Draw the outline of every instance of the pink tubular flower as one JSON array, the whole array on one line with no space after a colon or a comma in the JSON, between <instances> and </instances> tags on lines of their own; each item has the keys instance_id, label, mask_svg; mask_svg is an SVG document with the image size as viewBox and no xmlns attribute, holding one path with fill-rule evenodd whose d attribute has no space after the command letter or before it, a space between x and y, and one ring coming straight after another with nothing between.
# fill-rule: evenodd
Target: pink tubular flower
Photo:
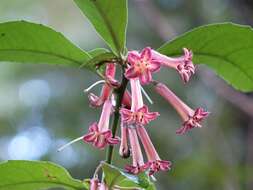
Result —
<instances>
[{"instance_id":1,"label":"pink tubular flower","mask_svg":"<svg viewBox=\"0 0 253 190\"><path fill-rule=\"evenodd\" d=\"M128 158L130 155L130 151L129 149L127 140L128 136L128 130L127 128L121 120L121 142L120 146L119 151L120 156L124 158Z\"/></svg>"},{"instance_id":2,"label":"pink tubular flower","mask_svg":"<svg viewBox=\"0 0 253 190\"><path fill-rule=\"evenodd\" d=\"M145 104L144 106L138 109L134 112L128 109L122 108L121 108L120 112L123 122L129 125L131 124L135 124L139 126L143 126L147 125L150 121L155 120L159 115L159 113L157 112L150 112L149 113L148 108Z\"/></svg>"},{"instance_id":3,"label":"pink tubular flower","mask_svg":"<svg viewBox=\"0 0 253 190\"><path fill-rule=\"evenodd\" d=\"M95 177L91 179L90 182L90 188L88 189L93 190L98 190L99 184L99 179L96 177Z\"/></svg>"},{"instance_id":4,"label":"pink tubular flower","mask_svg":"<svg viewBox=\"0 0 253 190\"><path fill-rule=\"evenodd\" d=\"M99 97L92 93L89 93L88 98L91 106L94 107L98 107L102 106L104 102L108 99L110 95L112 90L112 86L114 87L118 85L118 82L114 79L116 70L116 67L114 63L109 63L106 65L105 78L106 76L106 81L102 88L101 93L101 95Z\"/></svg>"},{"instance_id":5,"label":"pink tubular flower","mask_svg":"<svg viewBox=\"0 0 253 190\"><path fill-rule=\"evenodd\" d=\"M124 93L122 103L126 108L131 108L131 96L128 90L127 89Z\"/></svg>"},{"instance_id":6,"label":"pink tubular flower","mask_svg":"<svg viewBox=\"0 0 253 190\"><path fill-rule=\"evenodd\" d=\"M124 123L128 125L133 124L139 126L137 125L142 125L142 126L146 125L151 121L155 119L159 116L159 113L157 112L149 112L148 108L147 106L143 104L143 101L141 92L141 88L140 83L138 79L131 79L130 82L132 94L132 103L131 110L125 108L121 108L120 110L121 118Z\"/></svg>"},{"instance_id":7,"label":"pink tubular flower","mask_svg":"<svg viewBox=\"0 0 253 190\"><path fill-rule=\"evenodd\" d=\"M156 171L157 172L161 170L164 171L172 169L171 168L171 161L161 160L153 144L152 143L146 130L143 126L141 126L136 129L142 143L144 147L148 160L144 167L147 168L149 168L149 175L153 175Z\"/></svg>"},{"instance_id":8,"label":"pink tubular flower","mask_svg":"<svg viewBox=\"0 0 253 190\"><path fill-rule=\"evenodd\" d=\"M132 155L132 159L133 163L132 165L128 165L125 167L126 171L133 174L137 174L146 170L147 169L144 164L141 148L139 143L138 138L136 131L136 128L132 126L129 126L128 129L130 143Z\"/></svg>"},{"instance_id":9,"label":"pink tubular flower","mask_svg":"<svg viewBox=\"0 0 253 190\"><path fill-rule=\"evenodd\" d=\"M89 128L89 133L83 136L83 140L88 143L92 143L93 145L94 146L100 149L102 149L108 144L112 145L120 143L119 142L119 138L117 137L113 138L111 130L109 128L109 124L110 116L112 108L112 104L110 100L106 100L103 106L103 108L101 116L98 125L95 121Z\"/></svg>"},{"instance_id":10,"label":"pink tubular flower","mask_svg":"<svg viewBox=\"0 0 253 190\"><path fill-rule=\"evenodd\" d=\"M151 48L147 47L145 48L144 48L140 54L138 52L134 51L130 51L128 54L128 61L130 64L125 73L126 78L131 79L135 78L139 78L141 82L143 85L146 84L150 83L152 80L152 74L153 72L157 72L160 68L161 65L159 61L153 60L152 57Z\"/></svg>"},{"instance_id":11,"label":"pink tubular flower","mask_svg":"<svg viewBox=\"0 0 253 190\"><path fill-rule=\"evenodd\" d=\"M186 83L190 80L190 78L195 72L195 67L192 61L193 55L192 51L186 48L183 48L184 54L183 56L175 58L172 58L164 55L154 50L152 50L152 55L153 59L158 61L161 62L162 66L170 67L171 68L176 69L179 73L183 81Z\"/></svg>"},{"instance_id":12,"label":"pink tubular flower","mask_svg":"<svg viewBox=\"0 0 253 190\"><path fill-rule=\"evenodd\" d=\"M204 118L208 116L209 112L203 110L205 109L201 108L198 108L195 110L192 109L188 106L181 100L167 87L164 84L160 83L155 83L155 88L156 92L166 99L176 110L183 120L183 126L175 132L178 134L183 134L187 132L189 130L195 127L201 127L200 123Z\"/></svg>"},{"instance_id":13,"label":"pink tubular flower","mask_svg":"<svg viewBox=\"0 0 253 190\"><path fill-rule=\"evenodd\" d=\"M131 107L131 111L134 112L138 110L139 108L143 107L144 103L143 105L143 100L141 91L141 87L139 79L131 79L130 82L132 97Z\"/></svg>"}]
</instances>

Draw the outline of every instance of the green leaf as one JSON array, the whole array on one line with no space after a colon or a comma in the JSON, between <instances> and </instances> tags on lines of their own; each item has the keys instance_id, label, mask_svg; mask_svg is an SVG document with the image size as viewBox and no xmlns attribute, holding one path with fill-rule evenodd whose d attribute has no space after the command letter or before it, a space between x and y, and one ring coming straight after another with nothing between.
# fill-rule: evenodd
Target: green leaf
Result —
<instances>
[{"instance_id":1,"label":"green leaf","mask_svg":"<svg viewBox=\"0 0 253 190\"><path fill-rule=\"evenodd\" d=\"M115 54L119 55L124 52L125 48L126 33L127 21L127 0L73 0L90 21L92 23L96 30L101 36L109 46Z\"/></svg>"},{"instance_id":2,"label":"green leaf","mask_svg":"<svg viewBox=\"0 0 253 190\"><path fill-rule=\"evenodd\" d=\"M215 71L219 76L223 78L235 88L244 92L248 92L253 90L253 66L252 62L253 58L253 31L251 27L245 26L229 23L220 23L222 24L217 24L202 26L195 29L180 36L172 41L167 43L158 49L160 52L169 56L177 56L182 54L182 48L184 47L192 49L194 54L194 62L198 64L205 64Z\"/></svg>"},{"instance_id":3,"label":"green leaf","mask_svg":"<svg viewBox=\"0 0 253 190\"><path fill-rule=\"evenodd\" d=\"M49 162L37 161L23 161L11 161L5 162L0 164L0 190L30 190L45 189L59 187L63 188L67 190L83 190L87 189L87 184L78 180L73 179L67 171L62 167L55 164Z\"/></svg>"},{"instance_id":4,"label":"green leaf","mask_svg":"<svg viewBox=\"0 0 253 190\"><path fill-rule=\"evenodd\" d=\"M155 190L154 184L151 182L147 174L143 173L140 174L136 176L136 175L129 174L114 166L110 165L106 163L104 163L103 162L102 167L105 177L106 184L110 187L109 188L115 187L128 188L144 189Z\"/></svg>"},{"instance_id":5,"label":"green leaf","mask_svg":"<svg viewBox=\"0 0 253 190\"><path fill-rule=\"evenodd\" d=\"M65 65L70 65L78 67L86 62L91 57L85 52L77 47L68 40L61 34L55 31L48 27L38 24L31 23L24 21L16 21L14 22L0 23L0 61L18 62L25 63L43 63ZM93 71L95 67L91 65L85 67Z\"/></svg>"},{"instance_id":6,"label":"green leaf","mask_svg":"<svg viewBox=\"0 0 253 190\"><path fill-rule=\"evenodd\" d=\"M118 58L112 53L110 52L104 52L106 53L97 54L99 55L94 55L94 57L93 57L88 61L86 61L88 62L84 64L86 65L90 65L94 66L94 65L96 66L103 63L112 61ZM83 66L82 64L81 68Z\"/></svg>"},{"instance_id":7,"label":"green leaf","mask_svg":"<svg viewBox=\"0 0 253 190\"><path fill-rule=\"evenodd\" d=\"M88 53L92 58L104 53L108 53L109 51L107 49L103 48L98 48L88 51Z\"/></svg>"}]
</instances>

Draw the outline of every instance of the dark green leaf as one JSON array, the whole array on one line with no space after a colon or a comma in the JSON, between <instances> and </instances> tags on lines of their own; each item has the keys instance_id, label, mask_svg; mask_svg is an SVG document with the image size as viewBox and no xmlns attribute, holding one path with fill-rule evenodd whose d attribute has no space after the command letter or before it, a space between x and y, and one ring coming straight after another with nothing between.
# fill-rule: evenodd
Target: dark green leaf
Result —
<instances>
[{"instance_id":1,"label":"dark green leaf","mask_svg":"<svg viewBox=\"0 0 253 190\"><path fill-rule=\"evenodd\" d=\"M97 31L114 52L118 55L124 52L125 48L126 33L127 21L127 0L73 0L81 10L87 17L93 25Z\"/></svg>"},{"instance_id":2,"label":"dark green leaf","mask_svg":"<svg viewBox=\"0 0 253 190\"><path fill-rule=\"evenodd\" d=\"M36 24L23 21L16 21L14 22L0 23L0 61L5 61L27 63L43 63L64 65L68 65L79 66L83 64L90 70L94 70L94 66L90 65L87 67L84 63L91 58L87 53L82 50L74 45L61 34L47 27L40 24Z\"/></svg>"},{"instance_id":3,"label":"dark green leaf","mask_svg":"<svg viewBox=\"0 0 253 190\"><path fill-rule=\"evenodd\" d=\"M73 179L67 171L63 168L55 164L49 162L35 161L9 161L0 164L0 190L30 190L45 189L59 187L69 190L82 190L87 189L87 184L78 180Z\"/></svg>"},{"instance_id":4,"label":"dark green leaf","mask_svg":"<svg viewBox=\"0 0 253 190\"><path fill-rule=\"evenodd\" d=\"M106 184L110 187L118 186L120 187L127 188L131 188L148 189L153 190L154 188L154 184L150 181L149 176L144 173L137 175L138 176L129 174L114 166L110 165L106 163L103 163L102 167L105 175Z\"/></svg>"},{"instance_id":5,"label":"dark green leaf","mask_svg":"<svg viewBox=\"0 0 253 190\"><path fill-rule=\"evenodd\" d=\"M221 24L217 24L202 26L195 29L180 36L172 41L167 43L158 49L161 53L171 56L177 56L182 54L182 48L184 47L192 49L194 54L194 62L198 64L205 64L214 70L217 74L223 78L234 87L239 90L243 91L248 92L253 90L253 66L252 62L253 58L253 31L251 27L245 26L229 23L225 23Z\"/></svg>"}]
</instances>

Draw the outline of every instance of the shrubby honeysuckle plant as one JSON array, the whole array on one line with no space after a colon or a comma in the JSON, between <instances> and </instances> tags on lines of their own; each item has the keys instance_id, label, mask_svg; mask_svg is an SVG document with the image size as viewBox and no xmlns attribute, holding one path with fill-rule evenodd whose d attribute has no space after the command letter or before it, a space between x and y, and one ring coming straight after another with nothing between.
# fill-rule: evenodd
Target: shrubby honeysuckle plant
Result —
<instances>
[{"instance_id":1,"label":"shrubby honeysuckle plant","mask_svg":"<svg viewBox=\"0 0 253 190\"><path fill-rule=\"evenodd\" d=\"M94 83L85 90L91 108L101 110L101 115L91 119L89 126L85 126L86 133L58 149L64 152L64 148L80 140L100 151L106 150L105 160L99 162L92 178L82 181L73 179L63 168L54 164L47 162L13 161L0 164L0 171L0 177L5 181L0 186L6 189L11 186L16 190L23 190L60 187L68 189L89 189L93 190L126 189L156 189L151 179L155 179L156 173L161 171L168 172L171 168L175 169L169 155L161 158L148 131L152 126L153 121L166 114L152 109L149 104L144 104L143 95L150 99L144 88L149 85L157 94L171 105L182 119L182 124L174 133L178 135L186 135L190 130L194 131L201 127L201 123L210 114L205 108L201 107L192 108L185 103L166 84L167 79L160 81L155 80L155 75L159 75L160 70L174 69L182 81L182 86L186 85L196 72L196 64L205 64L237 89L243 91L248 92L253 90L253 71L250 67L249 62L245 62L246 58L253 53L252 47L253 33L251 28L230 23L215 24L199 27L165 44L157 50L153 47L145 47L141 50L126 49L127 7L127 0L73 0L95 28L98 33L107 44L111 50L100 48L89 51L85 51L76 46L59 33L45 26L24 21L15 21L0 24L0 61L28 63L44 63L76 66L82 69L87 69L97 74L101 79ZM118 147L118 154L124 159L130 158L127 165L118 167L113 165L114 147ZM92 88L101 84L101 94L94 94ZM23 168L27 172L18 175ZM159 126L159 130L167 130L161 126ZM32 183L38 180L42 183ZM241 76L236 79L234 75ZM1 171L5 172L1 176Z\"/></svg>"}]
</instances>

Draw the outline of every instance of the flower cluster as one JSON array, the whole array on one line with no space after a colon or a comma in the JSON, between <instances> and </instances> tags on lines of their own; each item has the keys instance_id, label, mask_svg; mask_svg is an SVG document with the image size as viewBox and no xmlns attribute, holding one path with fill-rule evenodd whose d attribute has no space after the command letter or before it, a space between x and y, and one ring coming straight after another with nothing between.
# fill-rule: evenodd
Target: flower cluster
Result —
<instances>
[{"instance_id":1,"label":"flower cluster","mask_svg":"<svg viewBox=\"0 0 253 190\"><path fill-rule=\"evenodd\" d=\"M189 49L184 48L182 56L173 58L166 56L146 46L141 52L133 51L128 52L127 60L125 65L123 65L124 71L124 76L130 83L130 92L126 89L124 89L122 100L120 104L114 109L115 105L114 94L122 85L115 79L116 67L116 63L107 63L104 78L104 80L98 82L86 90L87 93L94 86L99 83L103 83L103 85L100 96L90 93L88 95L91 107L102 107L102 112L99 121L91 124L87 133L81 137L68 144L68 145L81 139L85 142L90 144L99 149L103 149L108 145L115 145L120 143L119 154L124 158L128 158L131 154L132 160L132 164L125 167L127 172L134 174L147 171L150 176L157 172L170 170L171 166L171 162L166 160L162 160L158 154L147 132L146 127L150 122L158 118L159 113L150 111L147 105L144 105L143 101L141 85L146 85L151 84L155 91L174 107L182 119L182 126L175 132L178 134L184 134L191 129L201 127L201 122L209 113L200 107L194 110L189 107L164 84L153 80L151 75L157 72L162 68L166 67L174 69L178 72L184 83L187 83L195 72L195 67L192 62L193 54ZM116 111L119 112L121 123L121 138L114 135L110 128L110 120L111 114ZM99 185L98 179L92 179L91 186L97 189ZM142 152L142 146L146 154L146 162Z\"/></svg>"},{"instance_id":2,"label":"flower cluster","mask_svg":"<svg viewBox=\"0 0 253 190\"><path fill-rule=\"evenodd\" d=\"M178 134L183 134L195 127L201 127L200 122L209 114L202 108L198 108L194 110L189 107L181 100L164 84L157 82L152 79L152 74L159 71L163 67L169 67L177 70L184 83L187 83L195 72L195 67L192 62L193 54L190 50L183 48L184 55L176 58L172 58L161 54L148 47L143 49L140 53L136 51L130 51L128 54L128 64L125 73L125 77L130 80L132 102L131 103L131 109L127 108L120 108L121 120L121 136L120 155L126 157L129 153L129 149L131 149L132 157L132 165L125 166L127 171L134 174L148 170L150 175L153 175L155 172L169 170L171 167L171 161L161 160L146 130L145 126L155 119L159 116L159 112L150 112L147 106L143 104L141 89L141 85L152 84L156 92L166 100L174 107L181 117L183 121L182 127L175 132ZM141 143L145 151L148 162L144 162L140 143ZM129 140L130 147L128 147L128 138Z\"/></svg>"}]
</instances>

